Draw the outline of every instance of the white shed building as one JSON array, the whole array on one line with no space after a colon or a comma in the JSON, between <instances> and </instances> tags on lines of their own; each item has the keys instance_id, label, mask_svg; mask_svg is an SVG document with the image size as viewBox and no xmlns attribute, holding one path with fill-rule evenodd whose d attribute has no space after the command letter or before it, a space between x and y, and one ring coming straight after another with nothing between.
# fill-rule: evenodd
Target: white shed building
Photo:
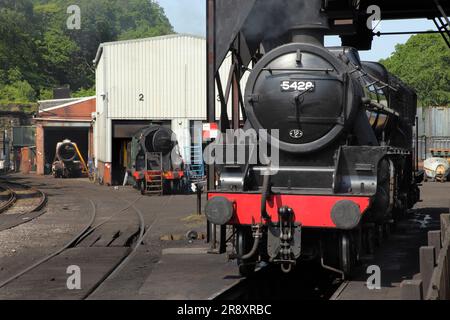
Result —
<instances>
[{"instance_id":1,"label":"white shed building","mask_svg":"<svg viewBox=\"0 0 450 320\"><path fill-rule=\"evenodd\" d=\"M189 157L188 151L191 144L190 129L193 125L193 121L206 121L206 42L205 38L189 35L178 34L166 36L135 40L106 43L100 45L95 59L96 71L96 93L97 101L96 112L93 116L94 124L94 156L98 173L106 184L118 183L123 177L126 160L126 145L137 131L153 122L159 122L170 127L176 133L183 158ZM225 84L230 61L225 61L222 74Z\"/></svg>"}]
</instances>

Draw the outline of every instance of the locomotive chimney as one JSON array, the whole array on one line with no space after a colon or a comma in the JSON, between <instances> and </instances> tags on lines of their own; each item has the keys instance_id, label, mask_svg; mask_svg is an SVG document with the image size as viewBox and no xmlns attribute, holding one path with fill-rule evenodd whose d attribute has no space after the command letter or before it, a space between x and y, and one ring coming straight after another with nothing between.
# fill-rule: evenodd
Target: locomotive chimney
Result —
<instances>
[{"instance_id":1,"label":"locomotive chimney","mask_svg":"<svg viewBox=\"0 0 450 320\"><path fill-rule=\"evenodd\" d=\"M302 0L298 1L291 1L295 7L291 12L295 12L291 21L292 25L290 29L291 31L291 41L296 42L309 43L324 46L324 37L329 29L329 24L327 15L323 13L322 6L322 0Z\"/></svg>"}]
</instances>

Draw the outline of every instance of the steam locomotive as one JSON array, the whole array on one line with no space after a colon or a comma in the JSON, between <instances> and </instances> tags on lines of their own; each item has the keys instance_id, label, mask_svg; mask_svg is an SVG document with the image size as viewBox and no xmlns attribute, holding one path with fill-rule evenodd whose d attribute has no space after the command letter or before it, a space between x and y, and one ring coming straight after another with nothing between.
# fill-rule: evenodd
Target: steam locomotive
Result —
<instances>
[{"instance_id":1,"label":"steam locomotive","mask_svg":"<svg viewBox=\"0 0 450 320\"><path fill-rule=\"evenodd\" d=\"M182 191L185 185L185 180L184 163L179 151L176 136L172 130L159 125L152 125L136 133L132 140L131 149L132 167L131 172L135 182L135 186L141 191L141 194L157 194L159 195L178 192Z\"/></svg>"},{"instance_id":2,"label":"steam locomotive","mask_svg":"<svg viewBox=\"0 0 450 320\"><path fill-rule=\"evenodd\" d=\"M284 272L290 272L300 260L315 260L325 268L348 277L364 251L371 251L379 233L404 215L420 198L419 185L423 178L423 172L419 172L415 164L413 136L417 107L417 97L415 92L378 63L361 61L357 50L351 47L323 47L328 22L317 8L300 18L290 31L290 41L274 47L260 58L251 70L245 91L245 112L247 119L241 136L252 130L257 132L258 144L262 142L274 146L279 154L279 164L266 163L271 154L256 153L257 163L241 163L237 161L216 166L218 177L218 189L209 191L205 210L208 219L213 225L232 226L234 237L232 258L237 259L240 272L245 276L255 270L255 265L261 261L272 264L279 264ZM250 141L245 152L253 153ZM267 130L267 135L261 134L261 130Z\"/></svg>"},{"instance_id":3,"label":"steam locomotive","mask_svg":"<svg viewBox=\"0 0 450 320\"><path fill-rule=\"evenodd\" d=\"M76 178L82 176L83 170L86 166L77 146L76 143L69 140L64 140L64 141L57 143L55 157L55 159L52 165L52 175L56 178Z\"/></svg>"}]
</instances>

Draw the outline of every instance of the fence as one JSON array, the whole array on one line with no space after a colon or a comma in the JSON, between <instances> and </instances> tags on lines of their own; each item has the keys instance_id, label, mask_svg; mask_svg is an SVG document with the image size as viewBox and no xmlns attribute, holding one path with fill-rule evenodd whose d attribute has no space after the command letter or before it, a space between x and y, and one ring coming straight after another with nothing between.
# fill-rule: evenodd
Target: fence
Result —
<instances>
[{"instance_id":1,"label":"fence","mask_svg":"<svg viewBox=\"0 0 450 320\"><path fill-rule=\"evenodd\" d=\"M450 214L441 214L441 231L430 231L428 234L428 246L420 247L420 273L412 280L404 280L401 284L401 298L404 300L450 300Z\"/></svg>"}]
</instances>

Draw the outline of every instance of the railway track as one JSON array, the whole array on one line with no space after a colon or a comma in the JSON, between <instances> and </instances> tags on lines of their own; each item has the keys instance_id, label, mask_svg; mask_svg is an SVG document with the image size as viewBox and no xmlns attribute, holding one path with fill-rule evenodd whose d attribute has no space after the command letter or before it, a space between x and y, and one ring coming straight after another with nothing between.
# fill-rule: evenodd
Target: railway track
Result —
<instances>
[{"instance_id":1,"label":"railway track","mask_svg":"<svg viewBox=\"0 0 450 320\"><path fill-rule=\"evenodd\" d=\"M298 266L295 271L289 274L284 274L275 266L270 266L262 268L250 277L239 280L235 284L221 292L211 297L210 300L223 300L227 301L240 300L328 300L332 298L344 282L338 280L334 274L320 268L320 266L309 262L302 266Z\"/></svg>"},{"instance_id":2,"label":"railway track","mask_svg":"<svg viewBox=\"0 0 450 320\"><path fill-rule=\"evenodd\" d=\"M0 207L0 214L4 212L10 208L14 203L16 200L16 195L14 191L9 188L5 186L0 186L0 200L1 198Z\"/></svg>"},{"instance_id":3,"label":"railway track","mask_svg":"<svg viewBox=\"0 0 450 320\"><path fill-rule=\"evenodd\" d=\"M270 266L260 269L251 277L238 280L235 284L211 297L210 300L319 300L338 300L351 281L351 279L342 279L339 274L322 268L318 262L305 262L296 266L293 272L285 274L280 271L278 266ZM374 238L373 250L377 251L382 248L383 244L389 237L391 233L390 227L382 230ZM367 252L362 258L359 264L355 267L353 276L360 273L365 260L374 255Z\"/></svg>"},{"instance_id":4,"label":"railway track","mask_svg":"<svg viewBox=\"0 0 450 320\"><path fill-rule=\"evenodd\" d=\"M79 248L83 249L82 245L84 241L97 232L102 232L100 229L111 223L117 222L115 218L119 218L128 211L132 210L137 217L138 225L137 232L131 233L128 236L131 241L126 241L126 245L127 249L125 254L101 276L99 280L91 284L87 288L83 288L83 293L80 299L88 299L97 292L103 283L113 278L126 266L136 253L138 249L150 232L157 221L157 217L152 221L150 225L146 225L143 214L135 205L142 197L140 197L133 201L121 200L126 202L126 206L110 215L106 218L99 218L97 207L93 200L89 200L90 208L89 220L79 233L69 240L66 244L45 257L35 262L24 269L16 273L0 283L0 291L6 287L13 285L15 281L19 281L24 277L28 275L34 270L40 267L46 268L52 265L52 262L62 255L68 252L72 249ZM85 255L89 255L89 250L85 247L86 251ZM95 259L91 259L93 260L95 264Z\"/></svg>"},{"instance_id":5,"label":"railway track","mask_svg":"<svg viewBox=\"0 0 450 320\"><path fill-rule=\"evenodd\" d=\"M23 184L13 182L6 180L0 179L0 231L8 229L29 221L37 217L42 214L47 201L47 197L45 193L33 187L27 186Z\"/></svg>"}]
</instances>

